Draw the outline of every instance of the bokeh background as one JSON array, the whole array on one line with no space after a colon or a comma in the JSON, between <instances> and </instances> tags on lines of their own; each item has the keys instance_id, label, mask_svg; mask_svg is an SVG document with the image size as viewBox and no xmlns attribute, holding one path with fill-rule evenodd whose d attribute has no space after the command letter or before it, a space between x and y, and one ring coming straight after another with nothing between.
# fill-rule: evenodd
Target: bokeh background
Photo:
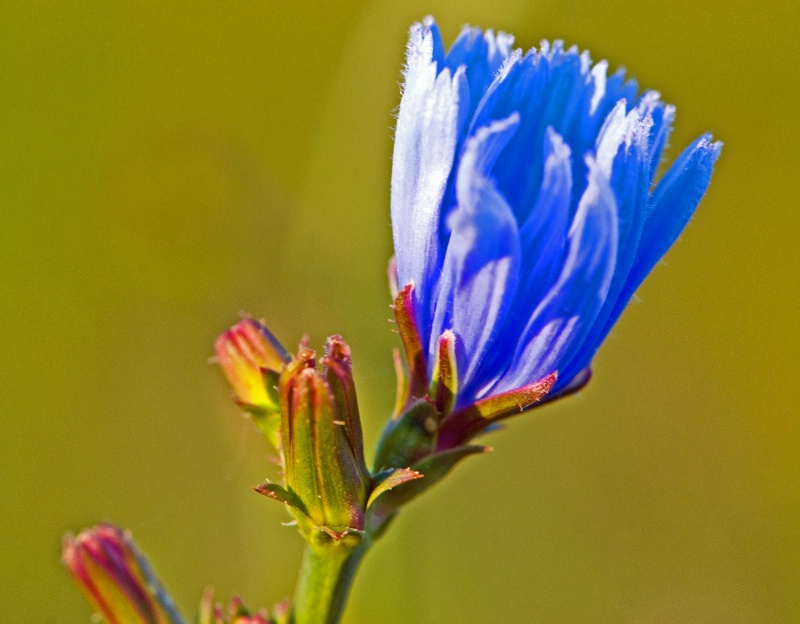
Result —
<instances>
[{"instance_id":1,"label":"bokeh background","mask_svg":"<svg viewBox=\"0 0 800 624\"><path fill-rule=\"evenodd\" d=\"M91 612L59 564L60 536L108 518L131 529L178 601L189 615L207 583L225 600L236 591L252 606L270 604L291 593L302 546L281 507L249 490L274 472L264 443L234 406L218 369L208 363L213 338L244 311L265 319L286 345L308 332L317 347L331 333L343 333L353 348L366 434L371 448L394 399L386 265L391 249L388 203L392 131L408 25L431 12L451 42L463 23L506 29L527 49L545 38L563 38L628 71L679 107L670 156L706 129L726 143L707 197L682 239L648 280L595 361L595 379L581 395L525 416L491 438L495 453L468 461L449 479L408 509L373 551L360 572L345 622L378 623L796 624L800 619L800 403L798 392L800 234L798 133L800 5L794 0L533 0L494 3L478 0L275 2L232 3L6 2L0 16L0 411L0 600L4 622L87 623Z\"/></svg>"}]
</instances>

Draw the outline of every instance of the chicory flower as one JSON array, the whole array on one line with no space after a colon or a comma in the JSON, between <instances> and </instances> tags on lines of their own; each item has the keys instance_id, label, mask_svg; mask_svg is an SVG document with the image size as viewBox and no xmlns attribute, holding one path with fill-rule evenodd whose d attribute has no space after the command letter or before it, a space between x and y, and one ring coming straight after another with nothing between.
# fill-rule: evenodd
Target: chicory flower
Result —
<instances>
[{"instance_id":1,"label":"chicory flower","mask_svg":"<svg viewBox=\"0 0 800 624\"><path fill-rule=\"evenodd\" d=\"M676 240L704 195L722 145L705 134L693 142L658 180L656 174L676 112L652 90L639 94L636 81L626 79L622 70L608 76L606 61L593 64L588 53L546 42L526 53L512 49L512 36L466 27L447 53L435 23L430 19L411 28L393 155L391 204L395 257L390 274L398 295L396 311L410 370L405 406L427 394L433 400L444 359L450 390L443 411L460 411L504 397L519 410L549 392L551 397L576 389L588 380L591 359L643 279ZM461 431L445 447L472 437Z\"/></svg>"}]
</instances>

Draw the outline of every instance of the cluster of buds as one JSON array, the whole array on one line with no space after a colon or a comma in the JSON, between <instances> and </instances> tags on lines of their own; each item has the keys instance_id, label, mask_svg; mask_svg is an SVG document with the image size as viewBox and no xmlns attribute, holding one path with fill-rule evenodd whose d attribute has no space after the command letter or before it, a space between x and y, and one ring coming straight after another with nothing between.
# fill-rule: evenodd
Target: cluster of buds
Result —
<instances>
[{"instance_id":1,"label":"cluster of buds","mask_svg":"<svg viewBox=\"0 0 800 624\"><path fill-rule=\"evenodd\" d=\"M183 619L153 573L147 561L136 547L130 535L111 524L103 524L82 532L76 537L69 535L64 539L63 562L89 600L99 617L108 624L184 624Z\"/></svg>"},{"instance_id":2,"label":"cluster of buds","mask_svg":"<svg viewBox=\"0 0 800 624\"><path fill-rule=\"evenodd\" d=\"M391 498L379 501L379 497L398 486L420 478L422 474L402 463L383 467L373 475L366 466L361 423L353 375L350 348L340 336L329 337L322 357L318 364L316 353L303 342L295 356L290 356L261 324L251 319L245 319L223 334L216 341L217 358L236 395L236 402L254 416L255 421L279 451L283 473L283 483L268 482L254 488L257 492L284 503L289 509L307 543L320 548L329 546L350 549L359 544L366 533L375 533L393 512Z\"/></svg>"},{"instance_id":3,"label":"cluster of buds","mask_svg":"<svg viewBox=\"0 0 800 624\"><path fill-rule=\"evenodd\" d=\"M234 597L226 610L220 605L213 602L213 590L208 589L203 596L200 606L198 618L198 624L288 624L290 611L288 599L277 604L269 613L264 608L253 614L246 608L240 598Z\"/></svg>"},{"instance_id":4,"label":"cluster of buds","mask_svg":"<svg viewBox=\"0 0 800 624\"><path fill-rule=\"evenodd\" d=\"M533 384L465 406L458 405L458 378L454 333L447 330L442 336L430 379L412 305L413 286L408 286L398 293L394 309L405 351L407 366L395 355L398 383L398 395L395 413L383 432L372 472L366 466L350 349L340 336L329 337L319 366L316 355L304 342L292 357L262 324L247 318L222 334L215 343L217 358L234 391L236 403L246 410L279 452L283 471L283 483L265 483L255 488L257 492L286 504L306 541L320 548L327 544L354 548L366 534L377 535L400 507L439 481L464 457L491 449L468 441L501 419L543 398L556 380L554 375Z\"/></svg>"}]
</instances>

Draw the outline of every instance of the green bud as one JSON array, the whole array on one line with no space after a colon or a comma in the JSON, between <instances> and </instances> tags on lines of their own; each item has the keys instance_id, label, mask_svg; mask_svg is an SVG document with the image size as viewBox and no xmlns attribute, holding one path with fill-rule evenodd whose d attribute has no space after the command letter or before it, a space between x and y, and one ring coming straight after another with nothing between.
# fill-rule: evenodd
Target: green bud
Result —
<instances>
[{"instance_id":1,"label":"green bud","mask_svg":"<svg viewBox=\"0 0 800 624\"><path fill-rule=\"evenodd\" d=\"M288 364L281 375L279 388L285 489L269 484L256 488L259 492L278 499L291 506L301 531L310 539L316 539L322 532L337 541L346 535L359 534L363 531L365 506L372 482L364 462L361 428L349 360L349 349L341 338L335 336L329 342L322 372L317 369L314 352L302 347L296 359Z\"/></svg>"}]
</instances>

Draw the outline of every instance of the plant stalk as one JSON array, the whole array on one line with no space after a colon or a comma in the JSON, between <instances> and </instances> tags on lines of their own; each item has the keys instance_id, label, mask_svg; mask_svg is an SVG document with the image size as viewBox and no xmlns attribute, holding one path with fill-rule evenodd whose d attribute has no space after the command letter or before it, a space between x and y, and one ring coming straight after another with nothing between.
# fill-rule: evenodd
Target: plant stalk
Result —
<instances>
[{"instance_id":1,"label":"plant stalk","mask_svg":"<svg viewBox=\"0 0 800 624\"><path fill-rule=\"evenodd\" d=\"M307 544L302 563L295 595L292 624L336 624L340 621L354 576L361 559L369 546L369 540L365 537L358 546L354 547L341 543L322 546Z\"/></svg>"}]
</instances>

